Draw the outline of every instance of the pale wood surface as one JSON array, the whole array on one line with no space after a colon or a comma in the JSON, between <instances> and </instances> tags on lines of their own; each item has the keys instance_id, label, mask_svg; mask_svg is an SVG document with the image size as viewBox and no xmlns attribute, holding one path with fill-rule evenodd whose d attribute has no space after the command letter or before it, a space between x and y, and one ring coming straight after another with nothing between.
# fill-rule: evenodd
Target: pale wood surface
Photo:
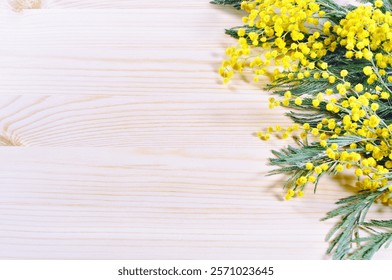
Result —
<instances>
[{"instance_id":1,"label":"pale wood surface","mask_svg":"<svg viewBox=\"0 0 392 280\"><path fill-rule=\"evenodd\" d=\"M0 169L0 258L154 259L158 258L209 259L324 259L327 245L323 238L333 223L319 221L338 198L351 194L353 190L341 186L336 180L324 181L317 195L309 193L301 200L282 202L282 177L264 177L270 168L266 164L270 149L285 145L283 141L260 142L253 133L270 124L287 123L280 110L267 110L268 94L240 78L228 86L222 85L216 71L226 47L232 41L223 34L223 28L239 24L239 13L212 6L206 1L121 1L54 0L42 2L41 8L15 13L2 1L0 16L0 156L3 160ZM383 251L377 258L391 258L391 251Z\"/></svg>"}]
</instances>

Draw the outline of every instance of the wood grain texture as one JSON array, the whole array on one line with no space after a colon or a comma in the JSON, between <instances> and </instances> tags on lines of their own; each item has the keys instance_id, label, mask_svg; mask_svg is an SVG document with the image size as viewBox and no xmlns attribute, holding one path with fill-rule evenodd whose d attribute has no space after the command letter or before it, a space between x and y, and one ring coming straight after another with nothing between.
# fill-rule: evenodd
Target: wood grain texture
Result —
<instances>
[{"instance_id":1,"label":"wood grain texture","mask_svg":"<svg viewBox=\"0 0 392 280\"><path fill-rule=\"evenodd\" d=\"M326 245L324 237L332 223L319 223L320 218L341 194L336 184L329 188L323 188L317 196L311 195L301 200L285 203L280 200L281 190L279 186L283 181L278 178L265 178L265 167L260 159L263 151L257 155L253 149L246 149L218 151L214 149L195 149L107 148L23 148L7 147L1 150L2 157L7 159L7 164L1 167L2 181L0 207L2 218L0 222L1 258L187 258L274 258L303 258L307 259L322 258Z\"/></svg>"},{"instance_id":2,"label":"wood grain texture","mask_svg":"<svg viewBox=\"0 0 392 280\"><path fill-rule=\"evenodd\" d=\"M325 259L325 236L334 221L319 222L337 199L353 192L349 186L354 178L342 177L323 181L316 196L309 192L303 199L289 202L281 201L283 177L265 177L270 167L266 165L271 149L288 143L277 139L264 143L254 136L254 132L271 124L288 124L281 110L267 110L268 95L259 86L248 83L245 76L228 86L222 85L216 71L226 47L232 42L223 33L223 28L238 24L238 13L212 6L205 1L132 1L84 0L72 1L42 1L42 8L16 13L3 4L0 14L0 155L3 160L0 170L0 259L204 259ZM383 251L376 258L391 259L391 251Z\"/></svg>"},{"instance_id":3,"label":"wood grain texture","mask_svg":"<svg viewBox=\"0 0 392 280\"><path fill-rule=\"evenodd\" d=\"M181 95L207 93L218 95L229 91L255 94L260 92L260 88L239 80L223 91L221 81L216 72L225 47L232 41L224 35L224 28L238 22L238 16L218 9L207 3L202 3L203 9L170 9L158 10L141 9L119 10L58 10L26 10L21 13L16 13L3 11L0 15L0 36L3 40L0 49L2 56L0 63L0 89L10 94L48 94L52 95L63 94L84 94L131 95L135 94L152 95L174 93Z\"/></svg>"},{"instance_id":4,"label":"wood grain texture","mask_svg":"<svg viewBox=\"0 0 392 280\"><path fill-rule=\"evenodd\" d=\"M262 142L253 133L262 128L266 123L277 124L285 118L278 119L273 115L263 115L262 108L267 101L262 98L256 98L239 94L227 94L223 97L201 93L196 95L159 94L155 96L145 96L136 94L132 96L90 96L4 96L0 101L0 124L2 131L0 138L4 145L25 146L45 146L126 147L214 147L218 148L237 147L256 147L267 150L280 141Z\"/></svg>"}]
</instances>

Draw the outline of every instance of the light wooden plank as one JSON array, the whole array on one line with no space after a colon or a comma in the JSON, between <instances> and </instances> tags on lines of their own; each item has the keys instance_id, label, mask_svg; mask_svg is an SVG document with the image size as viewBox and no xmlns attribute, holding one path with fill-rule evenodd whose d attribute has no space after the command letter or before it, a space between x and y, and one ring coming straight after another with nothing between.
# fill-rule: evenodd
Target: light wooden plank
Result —
<instances>
[{"instance_id":1,"label":"light wooden plank","mask_svg":"<svg viewBox=\"0 0 392 280\"><path fill-rule=\"evenodd\" d=\"M209 147L255 147L263 150L267 150L276 145L284 146L287 142L275 138L270 142L264 142L255 137L255 132L260 129L265 128L266 124L272 125L287 121L280 111L271 110L271 115L262 114L265 109L266 97L260 98L247 95L233 94L224 97L205 94L191 95L159 94L155 96L143 96L143 94L134 94L134 96L64 96L4 96L0 98L0 142L4 145L22 146L97 147Z\"/></svg>"},{"instance_id":2,"label":"light wooden plank","mask_svg":"<svg viewBox=\"0 0 392 280\"><path fill-rule=\"evenodd\" d=\"M110 1L104 0L41 0L42 7L50 9L54 8L57 9L146 9L150 10L157 9L170 9L174 8L179 9L192 9L196 8L212 9L216 6L209 4L209 0L183 0L181 1L175 0L155 1L157 0L143 2L134 0L114 0Z\"/></svg>"},{"instance_id":3,"label":"light wooden plank","mask_svg":"<svg viewBox=\"0 0 392 280\"><path fill-rule=\"evenodd\" d=\"M0 258L203 258L270 258L274 259L289 258L313 259L322 257L326 246L323 239L331 223L318 221L341 194L340 187L335 184L321 190L318 196L311 195L292 202L284 202L277 198L282 196L279 177L264 177L263 163L252 149L223 150L209 149L152 149L144 148L128 149L66 148L18 148L10 147L0 149L0 156L7 159L7 164L1 165L0 206Z\"/></svg>"},{"instance_id":4,"label":"light wooden plank","mask_svg":"<svg viewBox=\"0 0 392 280\"><path fill-rule=\"evenodd\" d=\"M195 94L206 92L213 94L232 92L259 94L261 86L252 85L239 79L227 87L222 87L222 82L216 71L224 55L224 49L235 41L224 35L224 28L237 23L238 17L220 10L200 8L183 10L179 9L151 10L142 9L124 10L96 10L92 11L86 10L29 10L22 13L0 12L0 36L2 40L0 48L0 91L10 94L111 94L132 95L136 93L155 95L164 93Z\"/></svg>"},{"instance_id":5,"label":"light wooden plank","mask_svg":"<svg viewBox=\"0 0 392 280\"><path fill-rule=\"evenodd\" d=\"M210 9L215 7L209 4L210 0L168 0L162 1L152 0L145 2L134 0L110 0L112 1L104 0L26 0L29 1L35 1L40 2L42 8L46 8L51 9L51 8L60 9L129 9L139 8L146 9L155 9L178 8L187 9L198 8L202 7L206 9ZM356 0L335 0L335 2L343 4L357 4ZM215 6L219 9L223 8L220 6ZM231 8L227 10L232 11Z\"/></svg>"},{"instance_id":6,"label":"light wooden plank","mask_svg":"<svg viewBox=\"0 0 392 280\"><path fill-rule=\"evenodd\" d=\"M318 221L327 211L332 209L334 201L346 193L336 181L327 181L316 195L309 193L303 198L288 202L282 201L281 177L264 177L268 168L260 161L261 149L257 155L254 150L245 148L220 150L213 149L109 148L28 148L2 147L0 155L7 163L0 166L1 181L0 188L0 258L7 258L116 259L174 259L178 258L259 259L313 259L326 258L324 236L332 225L332 221L324 222ZM377 258L386 258L391 256L385 250Z\"/></svg>"},{"instance_id":7,"label":"light wooden plank","mask_svg":"<svg viewBox=\"0 0 392 280\"><path fill-rule=\"evenodd\" d=\"M199 8L212 9L216 6L211 5L208 0L167 0L163 1L153 0L143 2L134 0L58 0L4 0L0 5L2 4L4 8L12 8L17 10L26 9L147 9L151 10L156 9L162 10L163 9L170 9L174 8L179 9L188 9Z\"/></svg>"}]
</instances>

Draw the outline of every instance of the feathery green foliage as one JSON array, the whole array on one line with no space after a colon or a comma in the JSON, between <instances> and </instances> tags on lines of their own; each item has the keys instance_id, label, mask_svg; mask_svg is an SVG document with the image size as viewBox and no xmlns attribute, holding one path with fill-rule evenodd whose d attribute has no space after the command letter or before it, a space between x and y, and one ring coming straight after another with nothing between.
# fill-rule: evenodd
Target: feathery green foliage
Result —
<instances>
[{"instance_id":1,"label":"feathery green foliage","mask_svg":"<svg viewBox=\"0 0 392 280\"><path fill-rule=\"evenodd\" d=\"M240 9L240 7L242 0L214 0L209 3L220 5L224 5L231 6L237 9Z\"/></svg>"}]
</instances>

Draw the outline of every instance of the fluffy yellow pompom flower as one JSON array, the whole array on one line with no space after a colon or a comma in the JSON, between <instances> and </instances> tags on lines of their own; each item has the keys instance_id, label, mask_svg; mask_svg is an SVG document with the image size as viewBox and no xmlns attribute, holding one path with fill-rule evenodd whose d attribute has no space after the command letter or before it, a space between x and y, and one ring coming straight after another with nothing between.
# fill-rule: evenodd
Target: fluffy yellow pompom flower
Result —
<instances>
[{"instance_id":1,"label":"fluffy yellow pompom flower","mask_svg":"<svg viewBox=\"0 0 392 280\"><path fill-rule=\"evenodd\" d=\"M383 6L384 5L383 1L379 0L376 0L374 3L375 7L379 8Z\"/></svg>"},{"instance_id":2,"label":"fluffy yellow pompom flower","mask_svg":"<svg viewBox=\"0 0 392 280\"><path fill-rule=\"evenodd\" d=\"M363 68L363 73L368 76L371 76L369 75L373 74L373 72L372 67L368 66L367 66Z\"/></svg>"},{"instance_id":3,"label":"fluffy yellow pompom flower","mask_svg":"<svg viewBox=\"0 0 392 280\"><path fill-rule=\"evenodd\" d=\"M340 75L340 76L344 78L345 77L348 75L348 71L346 70L341 70Z\"/></svg>"}]
</instances>

